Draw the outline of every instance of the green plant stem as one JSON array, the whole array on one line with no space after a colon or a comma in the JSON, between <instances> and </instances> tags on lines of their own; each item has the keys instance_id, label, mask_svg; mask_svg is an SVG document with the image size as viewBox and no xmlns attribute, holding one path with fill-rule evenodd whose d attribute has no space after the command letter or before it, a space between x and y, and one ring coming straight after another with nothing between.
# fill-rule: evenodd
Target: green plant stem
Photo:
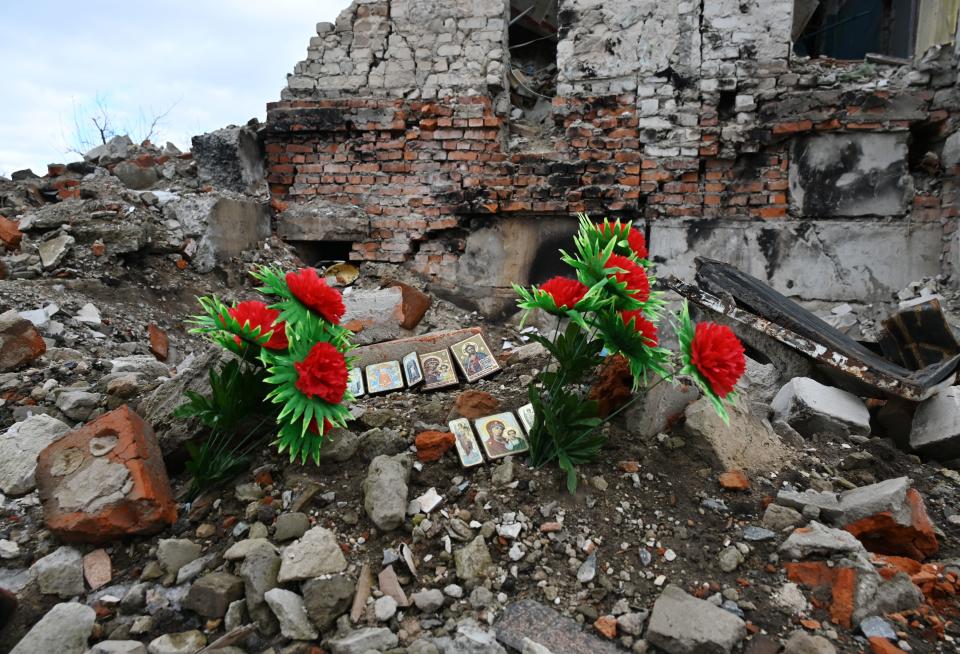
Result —
<instances>
[{"instance_id":1,"label":"green plant stem","mask_svg":"<svg viewBox=\"0 0 960 654\"><path fill-rule=\"evenodd\" d=\"M660 384L665 381L668 377L661 377L658 381L648 388L642 393L637 393L619 408L604 419L600 426L608 423L618 415L627 409L640 399L644 397Z\"/></svg>"}]
</instances>

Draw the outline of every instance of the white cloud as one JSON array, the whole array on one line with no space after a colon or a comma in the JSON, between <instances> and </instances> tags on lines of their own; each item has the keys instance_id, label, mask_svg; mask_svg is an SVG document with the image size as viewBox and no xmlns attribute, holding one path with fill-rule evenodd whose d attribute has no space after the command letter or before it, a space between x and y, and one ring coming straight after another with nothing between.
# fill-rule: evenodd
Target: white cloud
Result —
<instances>
[{"instance_id":1,"label":"white cloud","mask_svg":"<svg viewBox=\"0 0 960 654\"><path fill-rule=\"evenodd\" d=\"M181 148L189 148L189 136L232 124L241 124L253 117L264 118L266 102L278 100L287 73L303 58L317 21L333 21L350 0L168 0L162 3L117 3L104 0L88 0L81 4L59 0L39 0L32 3L0 2L0 24L4 25L4 39L0 40L0 57L4 71L5 100L0 105L0 175L28 167L42 173L47 163L75 159L65 153L73 127L73 107L90 107L100 93L120 123L135 124L139 113L159 113L176 103L154 141L172 140Z\"/></svg>"}]
</instances>

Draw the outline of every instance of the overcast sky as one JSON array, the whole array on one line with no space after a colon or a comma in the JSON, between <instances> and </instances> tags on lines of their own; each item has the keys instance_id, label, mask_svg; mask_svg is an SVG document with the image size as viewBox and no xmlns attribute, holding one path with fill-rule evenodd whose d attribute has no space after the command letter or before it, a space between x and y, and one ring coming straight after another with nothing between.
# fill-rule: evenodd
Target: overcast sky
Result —
<instances>
[{"instance_id":1,"label":"overcast sky","mask_svg":"<svg viewBox=\"0 0 960 654\"><path fill-rule=\"evenodd\" d=\"M189 149L189 136L265 116L265 103L278 100L287 75L304 56L317 21L333 21L350 0L164 0L150 3L97 0L0 0L0 23L4 31L0 43L0 75L4 92L0 107L0 175L29 167L42 174L47 164L80 158L66 152L75 139L74 115L86 126L99 95L118 124L136 133L141 112L147 118L173 108L159 128L158 143L172 141L182 149Z\"/></svg>"}]
</instances>

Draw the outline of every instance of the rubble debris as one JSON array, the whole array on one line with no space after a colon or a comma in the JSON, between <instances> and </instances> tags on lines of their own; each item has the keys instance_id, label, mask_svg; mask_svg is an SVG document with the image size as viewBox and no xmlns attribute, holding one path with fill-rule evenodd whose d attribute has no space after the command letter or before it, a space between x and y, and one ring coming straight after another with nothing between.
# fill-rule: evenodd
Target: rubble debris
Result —
<instances>
[{"instance_id":1,"label":"rubble debris","mask_svg":"<svg viewBox=\"0 0 960 654\"><path fill-rule=\"evenodd\" d=\"M943 461L960 458L960 386L951 386L923 402L917 409L912 421L909 439L909 446L924 455Z\"/></svg>"},{"instance_id":2,"label":"rubble debris","mask_svg":"<svg viewBox=\"0 0 960 654\"><path fill-rule=\"evenodd\" d=\"M33 654L37 652L61 652L65 654L83 654L87 649L87 641L94 629L96 617L94 609L76 602L57 604L39 620L11 651L11 654Z\"/></svg>"}]
</instances>

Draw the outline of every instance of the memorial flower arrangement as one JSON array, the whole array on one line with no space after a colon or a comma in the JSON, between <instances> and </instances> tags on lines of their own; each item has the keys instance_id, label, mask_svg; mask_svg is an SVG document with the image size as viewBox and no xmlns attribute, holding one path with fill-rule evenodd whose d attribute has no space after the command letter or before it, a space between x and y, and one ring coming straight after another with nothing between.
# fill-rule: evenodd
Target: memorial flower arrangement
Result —
<instances>
[{"instance_id":1,"label":"memorial flower arrangement","mask_svg":"<svg viewBox=\"0 0 960 654\"><path fill-rule=\"evenodd\" d=\"M531 288L513 285L519 297L518 306L528 312L538 308L560 318L552 339L533 335L555 358L557 365L538 374L527 389L536 417L529 438L531 462L536 468L555 460L567 474L568 489L573 493L577 483L576 466L596 458L605 440L599 428L643 395L639 392L655 377L672 383L681 374L692 379L726 422L729 418L724 405L734 398L733 388L745 370L744 348L729 327L707 322L693 324L686 303L674 319L680 350L675 353L661 346L658 332L665 307L661 292L652 289L655 281L644 236L629 223L605 220L598 224L582 213L572 253L561 251L561 259L570 267L575 278L558 277ZM597 402L587 398L587 381L603 361L603 354L623 356L633 378L634 398L606 418L600 417Z\"/></svg>"},{"instance_id":2,"label":"memorial flower arrangement","mask_svg":"<svg viewBox=\"0 0 960 654\"><path fill-rule=\"evenodd\" d=\"M341 294L329 286L312 267L286 273L274 267L262 267L251 274L263 285L258 289L269 301L249 300L229 306L215 296L198 298L202 312L191 320L193 333L201 334L237 356L217 370L210 370L211 397L187 391L188 402L176 410L175 416L199 418L211 431L210 437L191 451L190 473L202 486L223 481L243 467L265 434L274 434L273 443L293 460L318 462L325 434L334 427L345 426L350 414L347 404L355 399L348 389L352 332L339 325L345 310ZM242 424L252 416L260 416L256 424Z\"/></svg>"}]
</instances>

